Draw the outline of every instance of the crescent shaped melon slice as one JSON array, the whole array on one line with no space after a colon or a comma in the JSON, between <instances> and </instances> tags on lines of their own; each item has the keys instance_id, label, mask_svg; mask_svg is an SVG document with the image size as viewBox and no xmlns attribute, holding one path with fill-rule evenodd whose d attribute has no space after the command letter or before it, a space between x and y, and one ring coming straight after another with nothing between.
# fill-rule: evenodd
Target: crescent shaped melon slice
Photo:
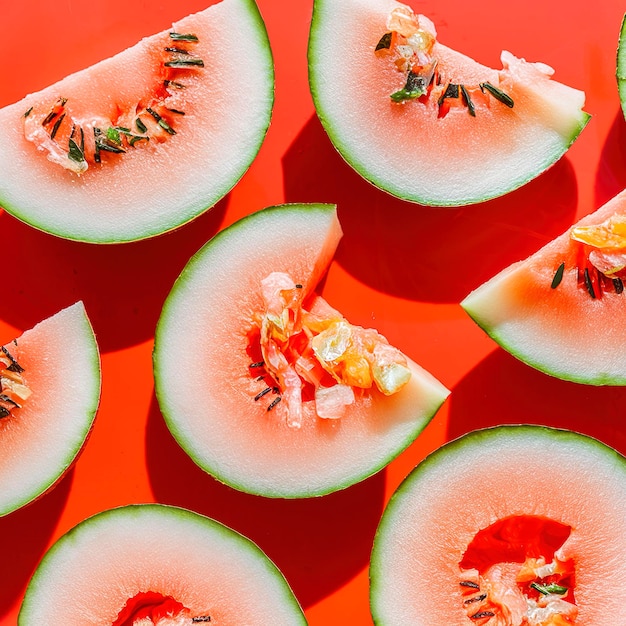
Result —
<instances>
[{"instance_id":1,"label":"crescent shaped melon slice","mask_svg":"<svg viewBox=\"0 0 626 626\"><path fill-rule=\"evenodd\" d=\"M624 285L626 261L626 238L621 232L621 224L626 223L626 192L621 192L602 207L582 219L567 231L525 260L513 264L469 294L460 304L469 315L502 347L524 362L546 373L566 380L595 385L626 385L626 315Z\"/></svg>"},{"instance_id":2,"label":"crescent shaped melon slice","mask_svg":"<svg viewBox=\"0 0 626 626\"><path fill-rule=\"evenodd\" d=\"M542 173L564 154L590 119L583 109L585 94L551 79L553 69L542 63L530 63L507 52L502 53L503 69L491 69L437 41L435 26L426 16L417 17L409 7L394 0L315 0L309 43L309 81L317 113L329 137L344 159L369 182L401 199L434 206L456 206L480 202L510 192Z\"/></svg>"},{"instance_id":3,"label":"crescent shaped melon slice","mask_svg":"<svg viewBox=\"0 0 626 626\"><path fill-rule=\"evenodd\" d=\"M626 459L603 443L577 433L536 426L508 426L476 431L441 447L416 467L392 496L376 533L370 568L370 599L374 623L389 626L455 626L504 624L609 626L626 623L626 544L622 539L626 530Z\"/></svg>"},{"instance_id":4,"label":"crescent shaped melon slice","mask_svg":"<svg viewBox=\"0 0 626 626\"><path fill-rule=\"evenodd\" d=\"M342 344L345 331L355 338L374 332L352 327L313 290L329 264L342 233L334 205L293 205L275 206L247 216L212 238L189 262L175 284L164 305L155 336L154 365L156 392L165 421L180 445L201 468L234 488L259 495L290 498L322 495L348 486L375 473L408 446L428 423L449 393L436 379L403 355L406 367L386 370L392 379L395 372L409 373L406 384L390 396L374 387L358 387L339 383L312 357L310 348L318 339L325 344L320 351L347 369L362 363L363 352L347 357L354 344ZM309 316L316 321L291 334L283 353L289 361L276 377L268 369L273 357L263 358L261 321L277 315ZM264 303L264 280L276 276L294 281L281 294L298 300L303 307L276 312ZM377 345L385 351L396 350L377 337ZM331 320L338 323L325 333L320 328L331 328ZM324 351L338 350L334 358Z\"/></svg>"},{"instance_id":5,"label":"crescent shaped melon slice","mask_svg":"<svg viewBox=\"0 0 626 626\"><path fill-rule=\"evenodd\" d=\"M70 467L81 449L91 429L100 399L100 359L96 341L82 302L77 302L26 331L18 338L4 345L0 354L0 463L0 515L6 515L36 499L54 485Z\"/></svg>"},{"instance_id":6,"label":"crescent shaped melon slice","mask_svg":"<svg viewBox=\"0 0 626 626\"><path fill-rule=\"evenodd\" d=\"M224 0L173 24L171 29L143 39L132 47L0 110L0 205L17 218L37 228L65 238L98 243L115 243L142 239L163 233L190 221L219 201L244 174L259 150L270 122L274 85L273 61L265 27L254 0Z\"/></svg>"},{"instance_id":7,"label":"crescent shaped melon slice","mask_svg":"<svg viewBox=\"0 0 626 626\"><path fill-rule=\"evenodd\" d=\"M618 43L617 60L616 74L620 101L623 114L626 118L626 13L622 21Z\"/></svg>"},{"instance_id":8,"label":"crescent shaped melon slice","mask_svg":"<svg viewBox=\"0 0 626 626\"><path fill-rule=\"evenodd\" d=\"M250 540L214 520L184 509L157 504L128 505L102 512L80 523L60 538L44 556L30 582L20 611L18 623L23 626L40 623L55 626L113 625L152 624L186 626L197 624L283 624L287 626L305 625L306 621L299 604L281 573L265 554Z\"/></svg>"}]
</instances>

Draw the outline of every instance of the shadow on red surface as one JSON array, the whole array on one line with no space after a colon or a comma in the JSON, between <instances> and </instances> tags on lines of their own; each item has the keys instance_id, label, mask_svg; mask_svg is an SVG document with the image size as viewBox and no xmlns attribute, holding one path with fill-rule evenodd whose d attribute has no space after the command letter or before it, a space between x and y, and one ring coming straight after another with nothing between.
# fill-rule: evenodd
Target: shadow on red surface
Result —
<instances>
[{"instance_id":1,"label":"shadow on red surface","mask_svg":"<svg viewBox=\"0 0 626 626\"><path fill-rule=\"evenodd\" d=\"M194 464L178 445L169 432L158 408L157 401L153 399L147 429L147 465L152 488L157 502L184 507L213 518L240 532L258 544L282 571L304 608L308 607L344 584L368 563L374 534L384 506L384 471L353 487L324 497L298 500L265 498L236 491L215 480Z\"/></svg>"},{"instance_id":2,"label":"shadow on red surface","mask_svg":"<svg viewBox=\"0 0 626 626\"><path fill-rule=\"evenodd\" d=\"M118 245L99 245L69 241L49 235L24 224L5 213L0 212L0 229L9 248L22 254L15 261L20 270L3 273L3 302L11 304L0 312L2 319L21 330L29 329L37 323L80 299L84 301L102 352L115 351L146 340L152 336L164 301L174 281L192 254L218 231L228 202L227 198L192 222L172 232L148 240Z\"/></svg>"},{"instance_id":3,"label":"shadow on red surface","mask_svg":"<svg viewBox=\"0 0 626 626\"><path fill-rule=\"evenodd\" d=\"M592 209L597 209L626 187L626 123L622 110L618 110L602 150L596 176L595 192L596 206Z\"/></svg>"},{"instance_id":4,"label":"shadow on red surface","mask_svg":"<svg viewBox=\"0 0 626 626\"><path fill-rule=\"evenodd\" d=\"M70 470L58 484L50 492L31 504L7 516L0 519L0 623L4 623L2 616L7 613L21 596L37 565L44 554L66 502L70 490L74 471Z\"/></svg>"},{"instance_id":5,"label":"shadow on red surface","mask_svg":"<svg viewBox=\"0 0 626 626\"><path fill-rule=\"evenodd\" d=\"M335 260L360 281L380 291L412 300L431 302L458 302L473 289L511 263L526 257L569 227L576 212L578 195L573 167L565 157L545 173L521 188L502 197L481 204L451 209L426 207L402 201L379 190L359 176L336 152L317 118L312 116L283 157L286 202L336 202L345 235Z\"/></svg>"},{"instance_id":6,"label":"shadow on red surface","mask_svg":"<svg viewBox=\"0 0 626 626\"><path fill-rule=\"evenodd\" d=\"M529 423L569 429L592 436L626 454L626 430L624 426L624 406L626 402L626 388L589 386L560 380L542 373L526 365L501 349L497 349L482 361L457 384L451 395L447 438L452 439L476 429L503 424Z\"/></svg>"}]
</instances>

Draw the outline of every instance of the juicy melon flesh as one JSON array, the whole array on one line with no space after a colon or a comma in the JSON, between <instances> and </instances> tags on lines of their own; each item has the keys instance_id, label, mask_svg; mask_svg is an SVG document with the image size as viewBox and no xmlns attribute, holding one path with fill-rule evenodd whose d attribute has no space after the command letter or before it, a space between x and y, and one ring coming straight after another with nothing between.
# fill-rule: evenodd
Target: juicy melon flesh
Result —
<instances>
[{"instance_id":1,"label":"juicy melon flesh","mask_svg":"<svg viewBox=\"0 0 626 626\"><path fill-rule=\"evenodd\" d=\"M363 390L340 419L321 419L316 415L313 401L304 400L302 426L291 428L284 401L267 411L274 394L269 393L255 402L254 398L266 385L249 366L259 358L251 349L249 334L257 314L264 308L260 282L273 272L285 272L310 295L329 264L342 233L333 205L285 205L256 212L221 232L193 257L173 287L162 311L155 338L154 365L157 397L164 417L174 437L200 467L235 488L262 495L281 497L303 497L323 494L352 484L378 471L416 438L449 393L442 384L409 359L412 379L397 393L388 397L375 390Z\"/></svg>"},{"instance_id":2,"label":"juicy melon flesh","mask_svg":"<svg viewBox=\"0 0 626 626\"><path fill-rule=\"evenodd\" d=\"M269 123L273 101L273 64L265 27L253 0L223 0L205 10L176 22L171 29L147 38L123 52L75 74L0 111L0 205L20 219L36 227L66 238L103 243L135 240L164 232L191 220L223 197L245 172L258 151ZM172 32L197 35L199 42L188 46L205 67L184 71L185 89L171 89L185 115L170 114L176 133L162 141L141 141L121 155L102 151L102 164L92 164L80 177L51 160L24 136L24 114L29 110L49 109L60 97L66 98L68 113L86 123L87 142L93 133L92 120L106 118L114 125L124 125L117 115L145 103L164 82L164 62L170 58L164 48L178 45L168 35ZM133 133L139 133L132 119L125 122ZM150 114L141 117L149 125Z\"/></svg>"},{"instance_id":3,"label":"juicy melon flesh","mask_svg":"<svg viewBox=\"0 0 626 626\"><path fill-rule=\"evenodd\" d=\"M91 428L100 398L100 366L98 348L82 302L78 302L43 321L17 338L17 346L12 341L5 346L24 369L23 375L32 393L20 408L13 411L11 416L0 419L0 516L9 513L33 500L55 484L71 465L82 446Z\"/></svg>"},{"instance_id":4,"label":"juicy melon flesh","mask_svg":"<svg viewBox=\"0 0 626 626\"><path fill-rule=\"evenodd\" d=\"M571 238L572 229L602 224L614 216L626 216L626 192L621 192L601 208L585 217L565 233L558 237L527 259L513 264L469 294L461 304L478 325L505 349L526 363L553 376L582 383L600 385L626 385L626 354L623 349L626 342L626 322L625 295L611 278L602 279L589 260L590 248ZM564 264L562 280L556 288L551 286L560 264ZM586 268L591 282L594 298L590 294L583 275Z\"/></svg>"},{"instance_id":5,"label":"juicy melon flesh","mask_svg":"<svg viewBox=\"0 0 626 626\"><path fill-rule=\"evenodd\" d=\"M502 54L503 70L491 69L437 42L433 52L442 81L475 87L484 81L499 86L515 101L512 109L492 98L486 98L486 106L477 104L475 117L470 116L466 106L456 106L441 118L437 98L414 100L399 104L391 101L390 95L405 86L406 75L396 70L392 61L374 53L377 43L388 30L387 19L392 10L402 6L393 0L316 0L309 43L309 72L311 88L318 116L335 146L349 164L373 184L400 198L429 205L451 206L475 203L507 193L534 178L562 156L588 121L589 116L581 110L584 103L584 93L550 79L550 68L542 64L528 63L506 52Z\"/></svg>"},{"instance_id":6,"label":"juicy melon flesh","mask_svg":"<svg viewBox=\"0 0 626 626\"><path fill-rule=\"evenodd\" d=\"M160 505L132 505L103 512L81 523L59 539L43 558L28 587L19 616L19 625L45 624L49 626L111 626L130 600L148 592L175 600L187 610L189 617L183 622L163 621L163 625L175 623L192 624L192 617L210 617L212 624L306 624L302 611L281 573L253 542L215 521L187 510Z\"/></svg>"},{"instance_id":7,"label":"juicy melon flesh","mask_svg":"<svg viewBox=\"0 0 626 626\"><path fill-rule=\"evenodd\" d=\"M467 616L460 564L478 534L497 522L513 516L528 516L572 529L556 542L559 560L574 562L574 595L578 609L577 626L610 626L626 623L626 545L623 540L626 524L626 460L614 450L591 438L571 432L532 426L507 426L474 432L439 449L414 469L392 497L377 531L370 569L372 614L375 622L389 626L411 624L415 626L466 626L474 621ZM492 621L481 621L482 626L514 624L494 616Z\"/></svg>"}]
</instances>

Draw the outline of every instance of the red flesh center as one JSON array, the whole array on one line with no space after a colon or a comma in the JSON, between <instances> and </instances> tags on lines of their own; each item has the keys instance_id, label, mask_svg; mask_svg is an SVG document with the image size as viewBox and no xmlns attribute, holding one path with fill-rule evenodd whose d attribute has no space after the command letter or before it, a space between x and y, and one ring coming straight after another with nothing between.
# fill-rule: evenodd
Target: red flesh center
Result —
<instances>
[{"instance_id":1,"label":"red flesh center","mask_svg":"<svg viewBox=\"0 0 626 626\"><path fill-rule=\"evenodd\" d=\"M132 626L140 619L150 618L154 624L161 619L175 616L185 609L183 605L170 596L164 596L159 593L149 591L147 592L140 592L126 602L112 626Z\"/></svg>"}]
</instances>

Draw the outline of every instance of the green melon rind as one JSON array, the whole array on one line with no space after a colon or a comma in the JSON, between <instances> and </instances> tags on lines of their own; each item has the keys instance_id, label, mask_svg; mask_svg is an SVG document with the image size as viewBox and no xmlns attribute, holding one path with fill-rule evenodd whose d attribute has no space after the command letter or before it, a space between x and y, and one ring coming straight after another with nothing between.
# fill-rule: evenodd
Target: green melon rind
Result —
<instances>
[{"instance_id":1,"label":"green melon rind","mask_svg":"<svg viewBox=\"0 0 626 626\"><path fill-rule=\"evenodd\" d=\"M177 229L187 224L212 207L229 193L246 173L261 148L270 125L275 96L274 89L274 61L266 26L255 0L236 0L247 6L251 23L258 37L255 55L255 63L263 62L266 68L268 91L266 95L267 106L265 119L259 121L257 142L247 155L242 155L240 168L229 182L218 188L207 189L206 194L179 210L180 217L164 225L156 223L138 233L127 235L122 233L108 234L103 225L89 232L67 232L62 227L52 226L43 220L33 219L28 210L14 204L2 194L3 188L0 183L0 207L19 220L38 230L66 239L86 243L111 244L132 242L160 235ZM86 68L76 73L87 72L90 68Z\"/></svg>"},{"instance_id":2,"label":"green melon rind","mask_svg":"<svg viewBox=\"0 0 626 626\"><path fill-rule=\"evenodd\" d=\"M395 184L382 174L376 172L357 154L350 147L347 140L343 138L343 130L336 122L336 115L328 99L323 94L324 84L328 82L324 66L316 61L316 48L330 45L324 33L324 21L333 19L333 4L327 0L315 0L308 47L308 60L310 89L318 118L341 157L365 179L378 188L400 199L429 206L448 207L463 206L483 202L504 195L521 187L537 177L555 163L566 153L585 127L591 118L591 114L581 111L579 119L568 134L562 135L560 148L543 161L537 164L534 170L511 178L509 184L500 188L495 188L489 193L469 194L464 197L448 198L445 193L440 196L424 194L418 189L413 189L409 186ZM380 161L384 161L383 154Z\"/></svg>"},{"instance_id":3,"label":"green melon rind","mask_svg":"<svg viewBox=\"0 0 626 626\"><path fill-rule=\"evenodd\" d=\"M595 438L572 431L544 426L521 424L519 425L502 425L473 431L445 444L430 454L411 471L397 488L386 507L376 532L370 562L369 574L370 580L370 610L374 623L387 626L396 626L386 616L384 592L380 590L386 580L383 574L387 538L393 535L397 524L402 524L402 519L395 509L400 509L404 501L411 498L412 492L420 490L420 481L439 471L439 465L453 467L456 459L462 459L466 451L491 446L498 451L498 441L510 441L515 437L525 445L532 446L533 442L550 441L550 446L580 448L583 453L594 454L605 462L606 466L616 473L620 472L626 481L626 459L618 452ZM421 581L425 588L429 581ZM427 592L425 592L425 605L427 605Z\"/></svg>"},{"instance_id":4,"label":"green melon rind","mask_svg":"<svg viewBox=\"0 0 626 626\"><path fill-rule=\"evenodd\" d=\"M58 539L41 560L28 585L18 617L18 625L27 626L36 622L35 618L41 606L38 596L45 588L54 583L55 560L61 558L66 550L72 550L72 546L83 536L98 532L99 526L115 524L118 520L122 521L130 516L140 520L163 517L167 517L203 526L212 535L216 535L225 541L237 544L242 551L254 555L264 566L268 576L272 578L281 589L285 606L291 607L293 614L293 624L305 626L307 622L301 607L283 574L268 556L251 540L234 530L215 520L183 508L160 504L133 504L100 512L81 522Z\"/></svg>"},{"instance_id":5,"label":"green melon rind","mask_svg":"<svg viewBox=\"0 0 626 626\"><path fill-rule=\"evenodd\" d=\"M176 281L164 305L156 328L153 361L156 395L163 417L170 432L181 447L200 468L221 482L241 491L270 498L295 498L323 496L351 486L377 473L412 444L430 422L449 394L448 390L432 376L423 381L423 395L426 407L419 419L414 419L411 431L395 446L394 451L370 466L364 471L347 476L344 480L330 483L323 487L301 491L285 490L278 485L274 488L260 488L253 483L235 479L216 468L209 459L202 459L194 452L195 444L193 438L184 432L184 425L178 422L176 409L168 402L167 379L161 369L161 362L167 363L167 355L161 355L161 346L165 344L171 326L175 325L175 310L180 305L178 301L193 279L196 267L204 264L212 257L220 258L220 247L228 247L230 235L240 228L248 228L256 219L264 219L274 213L292 211L322 212L328 215L336 210L335 204L284 204L266 208L247 216L216 235L191 258ZM425 373L419 366L408 360L414 376L423 377Z\"/></svg>"},{"instance_id":6,"label":"green melon rind","mask_svg":"<svg viewBox=\"0 0 626 626\"><path fill-rule=\"evenodd\" d=\"M617 64L616 75L621 106L623 114L626 118L626 13L622 20L620 31L617 55Z\"/></svg>"},{"instance_id":7,"label":"green melon rind","mask_svg":"<svg viewBox=\"0 0 626 626\"><path fill-rule=\"evenodd\" d=\"M74 342L80 341L91 365L91 371L81 370L80 375L84 383L92 386L91 403L81 409L83 413L82 427L73 432L73 443L64 450L63 456L53 473L45 477L35 486L25 493L19 498L4 504L0 513L0 517L7 515L36 500L54 487L64 476L75 461L90 434L100 402L101 386L101 375L100 354L93 328L87 316L83 303L79 301L59 313L73 309L80 310L79 324L70 330L75 334L67 339Z\"/></svg>"}]
</instances>

